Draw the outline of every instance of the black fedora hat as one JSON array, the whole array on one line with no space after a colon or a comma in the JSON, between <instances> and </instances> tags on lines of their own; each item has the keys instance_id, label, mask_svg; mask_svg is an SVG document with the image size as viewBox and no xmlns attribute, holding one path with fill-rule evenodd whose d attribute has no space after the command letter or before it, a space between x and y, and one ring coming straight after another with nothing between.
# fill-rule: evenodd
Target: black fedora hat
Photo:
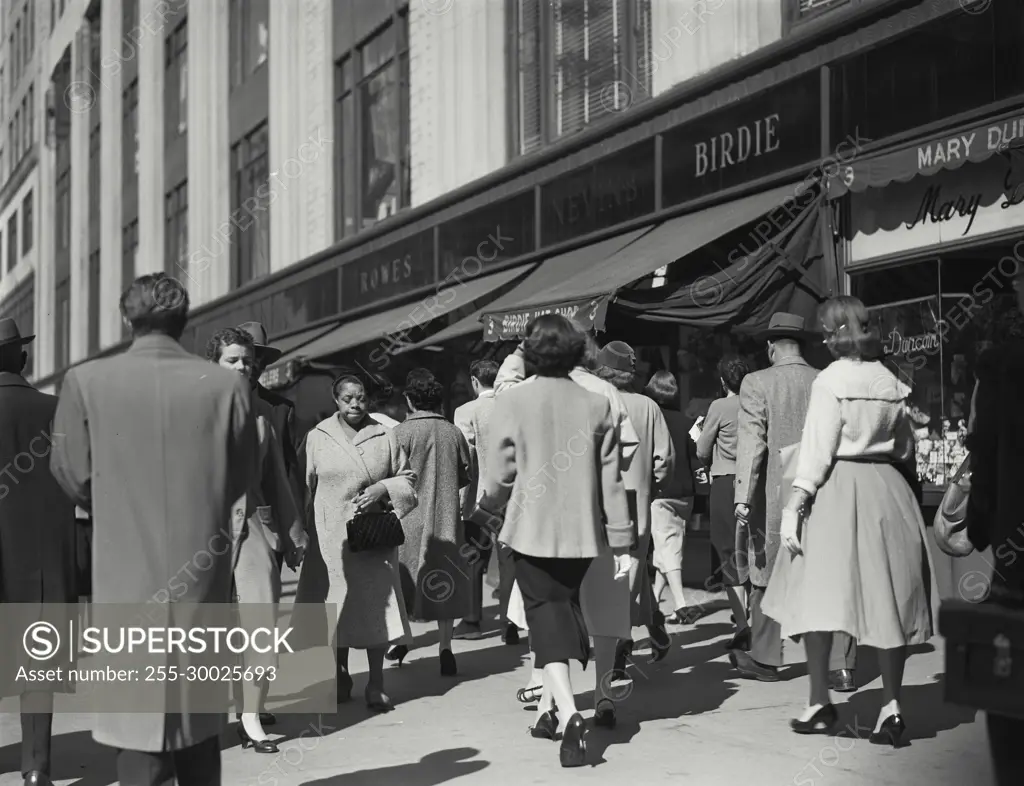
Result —
<instances>
[{"instance_id":1,"label":"black fedora hat","mask_svg":"<svg viewBox=\"0 0 1024 786\"><path fill-rule=\"evenodd\" d=\"M10 318L0 319L0 346L16 343L22 345L29 343L34 340L35 335L22 336L14 319Z\"/></svg>"},{"instance_id":2,"label":"black fedora hat","mask_svg":"<svg viewBox=\"0 0 1024 786\"><path fill-rule=\"evenodd\" d=\"M767 329L758 334L758 340L772 340L786 338L799 341L804 341L815 338L817 334L810 330L806 329L804 317L786 312L778 312L772 315Z\"/></svg>"},{"instance_id":3,"label":"black fedora hat","mask_svg":"<svg viewBox=\"0 0 1024 786\"><path fill-rule=\"evenodd\" d=\"M268 364L274 362L282 356L283 352L280 350L267 344L268 336L266 331L262 323L251 321L239 325L237 329L246 333L252 337L256 354L260 360Z\"/></svg>"}]
</instances>

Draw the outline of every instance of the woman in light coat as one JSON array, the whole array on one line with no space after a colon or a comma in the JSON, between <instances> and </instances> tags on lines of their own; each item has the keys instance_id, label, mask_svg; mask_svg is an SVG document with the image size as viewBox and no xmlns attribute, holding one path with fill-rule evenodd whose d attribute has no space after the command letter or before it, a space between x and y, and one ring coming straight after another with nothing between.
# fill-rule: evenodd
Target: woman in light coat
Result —
<instances>
[{"instance_id":1,"label":"woman in light coat","mask_svg":"<svg viewBox=\"0 0 1024 786\"><path fill-rule=\"evenodd\" d=\"M234 588L243 622L247 628L276 626L276 615L271 612L280 601L281 587L276 555L283 548L289 567L297 568L305 548L305 535L300 509L294 498L285 465L282 445L273 425L272 406L257 395L252 396L258 435L258 481L233 506L231 520ZM261 712L269 689L269 678L264 670L278 666L275 653L258 654L246 652L245 668L259 675L252 681L242 683L243 712L239 716L238 734L244 750L251 746L256 753L278 753L278 746L268 739L262 725L275 722L271 714ZM239 373L254 386L255 350L252 337L246 332L233 328L225 328L214 333L206 347L206 358L222 367Z\"/></svg>"},{"instance_id":2,"label":"woman in light coat","mask_svg":"<svg viewBox=\"0 0 1024 786\"><path fill-rule=\"evenodd\" d=\"M602 725L613 725L615 719L611 683L626 677L625 670L631 644L630 582L618 576L611 553L603 553L591 563L581 591L581 604L590 634L594 639L596 662L595 708L597 718ZM577 365L569 374L570 379L583 388L606 398L618 433L620 468L628 494L631 490L627 473L639 446L639 438L631 422L625 405L617 389L594 374L599 365L600 348L592 336L577 327L584 341L584 352ZM502 363L494 388L501 393L527 380L524 350L522 346ZM514 587L510 607L510 619L522 628L527 628L525 618L519 611L524 605L518 587ZM537 700L540 675L536 667L530 676L531 684L518 692L517 698L524 703ZM631 575L638 561L631 553Z\"/></svg>"},{"instance_id":3,"label":"woman in light coat","mask_svg":"<svg viewBox=\"0 0 1024 786\"><path fill-rule=\"evenodd\" d=\"M780 555L763 601L763 612L780 623L783 637L804 637L810 680L810 700L803 714L790 722L794 732L806 734L830 731L838 720L829 696L829 655L834 632L845 632L859 644L878 649L885 701L869 741L898 747L905 728L899 701L907 645L922 643L932 636L932 610L929 598L931 567L921 511L901 466L913 453L914 441L905 402L910 391L879 362L862 359L877 356L878 336L868 325L868 311L858 299L846 296L825 301L818 311L828 347L836 360L814 380L791 494L783 510Z\"/></svg>"},{"instance_id":4,"label":"woman in light coat","mask_svg":"<svg viewBox=\"0 0 1024 786\"><path fill-rule=\"evenodd\" d=\"M339 412L322 421L306 435L307 520L314 522L317 543L329 584L325 599L318 598L314 579L307 582L305 570L300 576L296 603L321 600L335 605L336 619L330 620L338 653L338 701L348 701L353 685L348 669L348 649L353 648L367 649L369 676L364 695L369 710L386 712L394 707L383 686L383 663L388 643L412 636L402 599L398 568L398 549L352 553L348 545L347 525L356 513L392 510L400 519L416 507L415 477L393 431L375 422L368 414L368 400L363 382L354 376L340 376L331 387Z\"/></svg>"},{"instance_id":5,"label":"woman in light coat","mask_svg":"<svg viewBox=\"0 0 1024 786\"><path fill-rule=\"evenodd\" d=\"M517 386L496 399L490 425L488 471L474 522L489 527L505 510L499 538L514 554L516 580L523 599L536 666L542 669L544 690L532 736L555 740L562 734L560 756L562 767L583 766L586 754L585 727L576 705L569 674L569 660L589 661L588 623L581 608L581 588L598 556L607 554L612 561L611 577L624 586L627 602L625 617L628 626L629 547L633 536L625 490L621 476L617 428L607 400L576 385L569 376L584 351L584 339L567 319L554 314L538 317L528 325L525 353L537 375L531 383ZM559 471L544 475L550 465Z\"/></svg>"}]
</instances>

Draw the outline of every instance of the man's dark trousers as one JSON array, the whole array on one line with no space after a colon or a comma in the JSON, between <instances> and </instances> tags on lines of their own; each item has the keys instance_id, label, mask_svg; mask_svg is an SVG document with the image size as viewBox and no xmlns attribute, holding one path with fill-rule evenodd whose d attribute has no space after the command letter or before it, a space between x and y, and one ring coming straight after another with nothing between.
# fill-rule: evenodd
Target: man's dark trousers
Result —
<instances>
[{"instance_id":1,"label":"man's dark trousers","mask_svg":"<svg viewBox=\"0 0 1024 786\"><path fill-rule=\"evenodd\" d=\"M22 757L21 770L23 775L36 771L50 776L53 695L49 693L34 692L25 694L21 698Z\"/></svg>"},{"instance_id":2,"label":"man's dark trousers","mask_svg":"<svg viewBox=\"0 0 1024 786\"><path fill-rule=\"evenodd\" d=\"M761 605L766 588L752 585L750 595L750 620L751 642L750 657L762 665L781 667L783 663L783 644L780 625L762 612ZM844 633L834 633L829 665L830 671L845 669L854 670L856 666L856 641Z\"/></svg>"},{"instance_id":3,"label":"man's dark trousers","mask_svg":"<svg viewBox=\"0 0 1024 786\"><path fill-rule=\"evenodd\" d=\"M178 786L221 786L221 760L219 738L212 737L189 748L165 752L149 752L119 749L117 760L117 774L121 786L173 786L176 779Z\"/></svg>"},{"instance_id":4,"label":"man's dark trousers","mask_svg":"<svg viewBox=\"0 0 1024 786\"><path fill-rule=\"evenodd\" d=\"M497 544L496 537L472 522L465 522L467 544L473 550L467 557L470 572L471 598L471 611L466 621L482 622L484 599L483 595L484 585L484 575L495 544L498 548L499 582L499 619L503 625L507 619L507 612L514 582L514 566L511 549L501 544Z\"/></svg>"}]
</instances>

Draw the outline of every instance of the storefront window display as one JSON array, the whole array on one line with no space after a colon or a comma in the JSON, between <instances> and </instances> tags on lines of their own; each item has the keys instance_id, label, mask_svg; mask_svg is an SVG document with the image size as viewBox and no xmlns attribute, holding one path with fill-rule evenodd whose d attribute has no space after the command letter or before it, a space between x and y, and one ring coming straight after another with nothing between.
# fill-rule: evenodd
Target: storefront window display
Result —
<instances>
[{"instance_id":1,"label":"storefront window display","mask_svg":"<svg viewBox=\"0 0 1024 786\"><path fill-rule=\"evenodd\" d=\"M967 456L965 445L978 360L985 350L1019 330L1022 322L1009 283L993 272L1003 250L992 248L967 251L945 258L851 276L851 291L867 303L881 335L885 363L911 390L911 415L915 424L917 473L924 486L937 490L945 486Z\"/></svg>"}]
</instances>

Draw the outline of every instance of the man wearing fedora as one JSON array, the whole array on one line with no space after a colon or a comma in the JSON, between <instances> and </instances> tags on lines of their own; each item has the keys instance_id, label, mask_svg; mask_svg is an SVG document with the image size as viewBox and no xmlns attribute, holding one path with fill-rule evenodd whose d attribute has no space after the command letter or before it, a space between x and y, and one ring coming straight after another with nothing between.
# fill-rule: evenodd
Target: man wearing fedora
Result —
<instances>
[{"instance_id":1,"label":"man wearing fedora","mask_svg":"<svg viewBox=\"0 0 1024 786\"><path fill-rule=\"evenodd\" d=\"M255 351L254 378L254 393L271 406L273 414L272 422L282 444L286 471L296 500L301 503L304 498L304 484L299 476L298 445L301 440L295 441L296 433L294 423L294 403L289 399L265 388L257 380L267 367L282 357L282 351L268 344L268 335L262 323L253 321L238 326L239 330L245 332L253 338ZM280 568L283 564L284 552L277 552L277 560Z\"/></svg>"},{"instance_id":2,"label":"man wearing fedora","mask_svg":"<svg viewBox=\"0 0 1024 786\"><path fill-rule=\"evenodd\" d=\"M35 389L22 375L28 357L24 347L34 339L33 335L22 336L13 318L0 319L0 464L3 468L0 484L0 601L16 604L73 604L78 601L75 508L53 477L46 458L57 435L52 432L52 423L58 399ZM20 695L22 739L22 773L26 785L43 786L50 784L50 764L53 694L67 689L59 684L40 685L28 692L12 684L15 673L8 666L35 667L35 663L23 659L20 646L14 658L4 664L3 695Z\"/></svg>"},{"instance_id":3,"label":"man wearing fedora","mask_svg":"<svg viewBox=\"0 0 1024 786\"><path fill-rule=\"evenodd\" d=\"M741 385L735 489L735 512L739 526L745 529L748 541L751 590L749 598L751 639L750 652L739 649L730 651L730 658L744 676L765 681L778 681L778 668L783 665L783 649L780 625L762 613L761 602L769 581L780 544L782 466L779 453L781 449L800 442L808 407L812 383L818 373L803 357L805 346L818 337L805 328L804 317L780 311L772 316L768 328L758 337L766 342L771 367L747 375ZM856 644L847 634L834 635L830 670L830 687L835 691L848 692L856 690L854 678Z\"/></svg>"}]
</instances>

